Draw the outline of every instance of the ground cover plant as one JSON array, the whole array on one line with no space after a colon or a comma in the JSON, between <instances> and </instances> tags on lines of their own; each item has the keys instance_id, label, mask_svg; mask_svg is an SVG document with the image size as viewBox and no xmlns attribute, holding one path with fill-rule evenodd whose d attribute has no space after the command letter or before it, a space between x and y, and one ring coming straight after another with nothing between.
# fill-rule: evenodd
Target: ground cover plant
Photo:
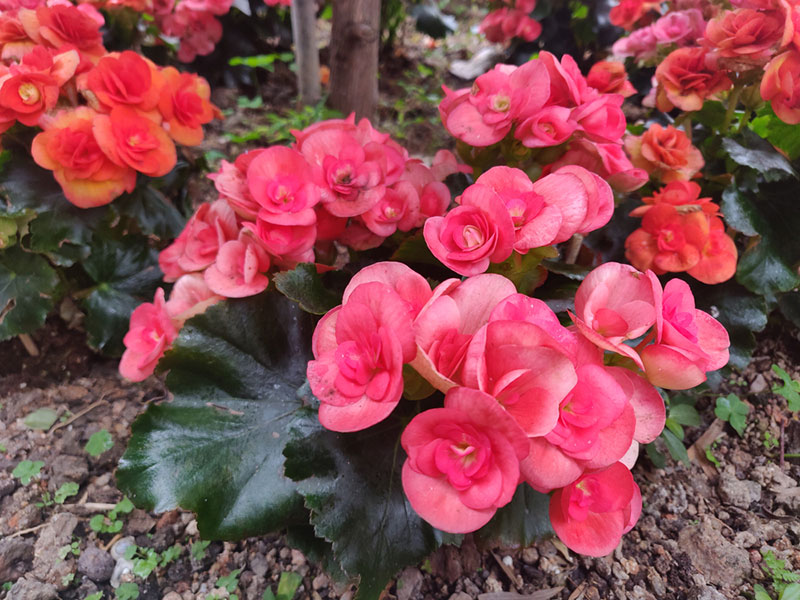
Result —
<instances>
[{"instance_id":1,"label":"ground cover plant","mask_svg":"<svg viewBox=\"0 0 800 600\"><path fill-rule=\"evenodd\" d=\"M722 381L730 367L746 367L754 347L753 334L776 306L791 319L796 283L751 256L768 245L789 262L792 254L765 232L779 226L766 218L742 227L744 208L730 200L733 194L791 191L796 174L785 147L747 124L767 116L754 97L756 70L737 62L710 76L708 97L682 107L690 87L656 71L653 113L630 107L644 94L628 80L623 62L577 60L549 52L545 41L519 64L498 63L467 86L449 81L437 110L451 144L420 159L367 119L349 115L268 134L287 145L259 146L237 154L204 153L221 161L206 187L212 192L164 230L163 212L139 225L116 207L141 189L127 190L122 170L139 171L146 194L177 184L170 138L187 145L202 141L202 125L220 115L202 78L153 64L130 50L101 57L70 85L84 98L62 118L36 120L44 131L31 136L31 159L50 170L69 203L98 202L99 225L116 243L146 250L149 270L116 251L72 259L60 283L93 279L76 297L115 309L116 323L129 321L118 372L130 383L164 375L165 387L137 418L115 477L124 497L96 512L87 523L133 576L112 583L118 597L138 597L142 582L182 561L179 545L153 549L141 538L119 540L135 507L158 511L192 510L200 537L188 554L199 562L211 540L234 540L281 531L308 556L318 557L335 582L357 582L358 597L380 597L400 570L454 546L530 545L548 536L564 556L614 557L648 511L642 478L631 473L641 454L663 467L665 451L688 466L695 459L711 470L726 463L716 437L691 442L706 413L715 415L714 427L744 438L751 427L752 406ZM53 159L55 137L70 127L81 118L116 180L88 185ZM535 6L506 4L483 24L532 43L537 22L526 16ZM787 461L785 430L796 411L797 385L786 371L776 370L788 411L779 415L781 440L764 430L763 446ZM26 141L19 125L5 133L9 199L27 190L12 187L26 159ZM124 267L122 292L152 301L113 305L95 294L110 292L92 273ZM62 481L35 501L41 510L54 510L80 493L80 482ZM17 463L12 475L19 486L35 485L48 470L34 455ZM116 445L104 428L85 438L84 452L96 460ZM43 408L24 418L25 427L45 432L57 427L58 411ZM763 552L775 594L792 594L776 558ZM241 567L219 575L213 594L239 594ZM18 253L34 255L32 223L15 220ZM264 597L291 597L300 582L283 576ZM774 118L791 127L786 98L772 94ZM8 69L12 77L39 56L30 49ZM252 69L276 63L253 56L230 61ZM171 85L189 94L185 101L164 102ZM220 138L250 145L258 136L230 133ZM570 4L572 19L585 22L591 13ZM240 110L258 110L260 103L238 96ZM127 150L113 145L116 117ZM723 75L742 84L740 92L720 85ZM200 115L190 127L176 106ZM280 120L321 113L319 106ZM69 542L62 561L81 550ZM539 14L561 15L557 2ZM526 46L511 43L508 58ZM58 589L73 585L67 572ZM60 266L54 250L45 259Z\"/></svg>"}]
</instances>

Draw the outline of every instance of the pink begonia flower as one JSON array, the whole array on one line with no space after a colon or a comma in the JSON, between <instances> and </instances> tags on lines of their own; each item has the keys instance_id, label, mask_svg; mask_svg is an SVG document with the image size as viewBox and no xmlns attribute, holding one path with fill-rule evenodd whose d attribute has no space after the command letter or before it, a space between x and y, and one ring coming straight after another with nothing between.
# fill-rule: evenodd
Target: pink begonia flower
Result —
<instances>
[{"instance_id":1,"label":"pink begonia flower","mask_svg":"<svg viewBox=\"0 0 800 600\"><path fill-rule=\"evenodd\" d=\"M219 171L207 176L212 180L221 198L227 200L237 215L246 220L254 221L261 207L251 195L247 182L247 173L249 166L256 157L265 151L265 149L256 149L239 155L232 164L222 159Z\"/></svg>"},{"instance_id":2,"label":"pink begonia flower","mask_svg":"<svg viewBox=\"0 0 800 600\"><path fill-rule=\"evenodd\" d=\"M543 173L547 174L566 165L576 165L581 166L605 179L615 190L625 192L636 190L649 181L649 174L645 170L634 167L619 144L598 144L586 139L574 139L570 142L567 152L555 162L545 167Z\"/></svg>"},{"instance_id":3,"label":"pink begonia flower","mask_svg":"<svg viewBox=\"0 0 800 600\"><path fill-rule=\"evenodd\" d=\"M413 320L434 295L426 279L404 264L392 261L383 261L364 267L351 279L344 291L342 301L345 305L351 296L360 285L372 282L378 282L386 285L393 289L407 305L409 317Z\"/></svg>"},{"instance_id":4,"label":"pink begonia flower","mask_svg":"<svg viewBox=\"0 0 800 600\"><path fill-rule=\"evenodd\" d=\"M419 220L420 210L420 198L418 192L410 182L401 180L386 190L382 199L370 209L361 215L363 222L371 232L383 238L390 236L398 230L403 231L410 231Z\"/></svg>"},{"instance_id":5,"label":"pink begonia flower","mask_svg":"<svg viewBox=\"0 0 800 600\"><path fill-rule=\"evenodd\" d=\"M215 294L206 283L202 273L190 273L182 276L175 282L166 305L166 310L173 322L182 323L192 317L203 313L209 307L224 299L221 295Z\"/></svg>"},{"instance_id":6,"label":"pink begonia flower","mask_svg":"<svg viewBox=\"0 0 800 600\"><path fill-rule=\"evenodd\" d=\"M179 3L174 12L165 16L160 22L161 31L166 35L180 38L180 46L176 57L182 62L192 62L197 55L206 55L212 53L215 46L222 37L222 24L211 12L196 12L183 7L183 3Z\"/></svg>"},{"instance_id":7,"label":"pink begonia flower","mask_svg":"<svg viewBox=\"0 0 800 600\"><path fill-rule=\"evenodd\" d=\"M573 109L571 117L577 124L577 130L594 142L603 143L612 143L620 141L626 129L626 119L621 108L624 98L621 94L604 94L593 100Z\"/></svg>"},{"instance_id":8,"label":"pink begonia flower","mask_svg":"<svg viewBox=\"0 0 800 600\"><path fill-rule=\"evenodd\" d=\"M609 221L613 212L613 194L608 184L598 176L582 167L574 165L567 165L537 180L533 185L533 190L544 198L545 204L558 208L562 216L559 228L551 243L558 243L568 240L574 233L587 233L603 226Z\"/></svg>"},{"instance_id":9,"label":"pink begonia flower","mask_svg":"<svg viewBox=\"0 0 800 600\"><path fill-rule=\"evenodd\" d=\"M454 91L444 87L445 97L438 107L445 128L455 137L473 146L480 147L489 146L502 140L511 130L515 120L522 120L535 113L545 105L549 92L547 71L542 61L532 60L519 67L502 64L477 78L472 88Z\"/></svg>"},{"instance_id":10,"label":"pink begonia flower","mask_svg":"<svg viewBox=\"0 0 800 600\"><path fill-rule=\"evenodd\" d=\"M593 99L597 94L596 90L589 87L574 59L568 54L563 55L560 62L554 55L543 50L539 56L539 60L543 63L549 76L549 82L550 94L546 104L563 106L572 108ZM545 86L544 81L536 81L535 86Z\"/></svg>"},{"instance_id":11,"label":"pink begonia flower","mask_svg":"<svg viewBox=\"0 0 800 600\"><path fill-rule=\"evenodd\" d=\"M307 226L316 223L314 207L320 200L320 191L313 182L313 170L302 154L293 149L281 146L272 146L262 152L252 160L247 170L247 184L250 195L259 206L258 217L268 222L279 225L294 225Z\"/></svg>"},{"instance_id":12,"label":"pink begonia flower","mask_svg":"<svg viewBox=\"0 0 800 600\"><path fill-rule=\"evenodd\" d=\"M316 241L329 241L336 240L342 233L345 229L348 223L348 217L338 217L333 215L327 210L323 204L319 204L315 207L317 231Z\"/></svg>"},{"instance_id":13,"label":"pink begonia flower","mask_svg":"<svg viewBox=\"0 0 800 600\"><path fill-rule=\"evenodd\" d=\"M264 0L265 4L272 7L277 6L291 7L292 0Z\"/></svg>"},{"instance_id":14,"label":"pink begonia flower","mask_svg":"<svg viewBox=\"0 0 800 600\"><path fill-rule=\"evenodd\" d=\"M126 349L120 361L119 372L125 378L135 382L142 381L154 372L157 363L178 335L178 330L168 314L165 304L164 290L160 288L156 291L153 303L143 303L136 308L131 315L129 329L123 340Z\"/></svg>"},{"instance_id":15,"label":"pink begonia flower","mask_svg":"<svg viewBox=\"0 0 800 600\"><path fill-rule=\"evenodd\" d=\"M461 371L468 346L474 334L488 322L489 315L500 301L516 292L514 284L505 277L495 274L479 274L462 281L450 278L438 285L425 305L419 312L414 323L417 352L411 366L433 386L443 392L462 382Z\"/></svg>"},{"instance_id":16,"label":"pink begonia flower","mask_svg":"<svg viewBox=\"0 0 800 600\"><path fill-rule=\"evenodd\" d=\"M316 239L316 225L280 225L271 222L264 217L264 212L260 210L255 223L249 222L243 223L243 227L251 232L259 240L270 255L274 257L277 264L283 267L292 268L301 262L314 262L314 251L313 247Z\"/></svg>"},{"instance_id":17,"label":"pink begonia flower","mask_svg":"<svg viewBox=\"0 0 800 600\"><path fill-rule=\"evenodd\" d=\"M239 231L235 213L226 201L218 200L211 203L203 203L190 219L176 240L159 254L159 265L164 274L164 280L168 282L174 281L184 274L202 270L214 262L219 248L227 241L237 239Z\"/></svg>"},{"instance_id":18,"label":"pink begonia flower","mask_svg":"<svg viewBox=\"0 0 800 600\"><path fill-rule=\"evenodd\" d=\"M641 513L642 504L641 493L630 472L622 463L616 463L604 470L588 473L573 483L557 491L551 496L549 513L552 526L556 534L567 547L577 553L598 557L611 553L618 545L623 534L633 528Z\"/></svg>"},{"instance_id":19,"label":"pink begonia flower","mask_svg":"<svg viewBox=\"0 0 800 600\"><path fill-rule=\"evenodd\" d=\"M590 272L578 288L575 298L575 314L571 316L580 333L599 347L626 356L642 366L640 358L633 348L623 343L642 335L660 319L661 303L661 285L653 272L642 273L631 266L609 261Z\"/></svg>"},{"instance_id":20,"label":"pink begonia flower","mask_svg":"<svg viewBox=\"0 0 800 600\"><path fill-rule=\"evenodd\" d=\"M435 155L430 169L435 181L442 181L449 175L457 173L472 173L472 168L467 165L459 163L455 155L448 150L438 150Z\"/></svg>"},{"instance_id":21,"label":"pink begonia flower","mask_svg":"<svg viewBox=\"0 0 800 600\"><path fill-rule=\"evenodd\" d=\"M475 184L488 186L499 196L509 213L514 229L514 250L523 254L533 248L537 248L551 244L559 231L563 218L559 208L548 203L546 198L535 191L536 186L522 170L498 165L486 171L476 180Z\"/></svg>"},{"instance_id":22,"label":"pink begonia flower","mask_svg":"<svg viewBox=\"0 0 800 600\"><path fill-rule=\"evenodd\" d=\"M564 351L562 346L541 327L526 322L508 321L492 321L475 333L469 345L463 368L463 380L468 387L479 389L495 397L498 401L519 424L528 436L539 436L548 434L557 423L559 415L559 405L576 383L577 377L572 361Z\"/></svg>"},{"instance_id":23,"label":"pink begonia flower","mask_svg":"<svg viewBox=\"0 0 800 600\"><path fill-rule=\"evenodd\" d=\"M617 93L626 98L635 94L636 90L628 79L624 64L622 62L610 61L600 61L593 64L589 72L586 77L587 84L604 94L609 93Z\"/></svg>"},{"instance_id":24,"label":"pink begonia flower","mask_svg":"<svg viewBox=\"0 0 800 600\"><path fill-rule=\"evenodd\" d=\"M433 255L449 268L465 277L486 271L490 263L503 262L511 255L515 238L514 227L508 211L497 193L487 186L474 183L463 192L460 206L448 212L446 216L429 218L425 223L423 233L426 242Z\"/></svg>"},{"instance_id":25,"label":"pink begonia flower","mask_svg":"<svg viewBox=\"0 0 800 600\"><path fill-rule=\"evenodd\" d=\"M624 379L617 380L603 365L583 364L576 369L578 381L574 387L560 403L558 421L554 428L543 436L530 438L530 453L521 465L521 472L526 481L536 490L545 493L572 483L586 470L601 468L614 464L624 456L634 440L636 421L634 410L629 401L633 394L633 385Z\"/></svg>"},{"instance_id":26,"label":"pink begonia flower","mask_svg":"<svg viewBox=\"0 0 800 600\"><path fill-rule=\"evenodd\" d=\"M452 533L467 533L477 530L488 522L499 508L511 501L519 481L519 461L527 454L527 440L521 429L492 397L477 390L459 387L450 390L445 397L444 408L429 409L415 416L402 433L401 443L408 456L402 470L403 488L412 508L425 520L438 529Z\"/></svg>"},{"instance_id":27,"label":"pink begonia flower","mask_svg":"<svg viewBox=\"0 0 800 600\"><path fill-rule=\"evenodd\" d=\"M514 134L515 138L521 141L523 145L529 148L556 146L568 140L577 128L577 124L572 117L572 110L566 107L552 105L548 105L521 123L516 129Z\"/></svg>"},{"instance_id":28,"label":"pink begonia flower","mask_svg":"<svg viewBox=\"0 0 800 600\"><path fill-rule=\"evenodd\" d=\"M215 293L228 298L239 298L251 296L261 293L268 287L269 280L265 273L269 270L270 264L269 256L262 246L254 238L243 231L237 240L228 241L220 247L215 262L204 271L204 278L209 288Z\"/></svg>"},{"instance_id":29,"label":"pink begonia flower","mask_svg":"<svg viewBox=\"0 0 800 600\"><path fill-rule=\"evenodd\" d=\"M364 251L379 247L384 242L385 238L372 232L366 225L361 217L354 217L349 219L345 228L339 236L337 240L339 243L356 251Z\"/></svg>"},{"instance_id":30,"label":"pink begonia flower","mask_svg":"<svg viewBox=\"0 0 800 600\"><path fill-rule=\"evenodd\" d=\"M416 351L410 306L392 287L378 281L369 281L356 287L341 306L329 311L318 323L312 339L312 348L315 359L308 363L307 375L312 392L320 400L319 419L323 426L334 431L349 432L367 428L385 419L399 402L403 389L402 365L413 360Z\"/></svg>"},{"instance_id":31,"label":"pink begonia flower","mask_svg":"<svg viewBox=\"0 0 800 600\"><path fill-rule=\"evenodd\" d=\"M647 26L633 31L630 36L622 38L613 44L612 48L612 52L614 56L622 58L630 56L640 60L646 60L655 56L658 48L658 42L653 31L652 26Z\"/></svg>"},{"instance_id":32,"label":"pink begonia flower","mask_svg":"<svg viewBox=\"0 0 800 600\"><path fill-rule=\"evenodd\" d=\"M697 39L702 37L705 29L705 23L701 11L697 9L670 12L658 19L651 27L653 35L659 44L669 44L690 45L695 43Z\"/></svg>"},{"instance_id":33,"label":"pink begonia flower","mask_svg":"<svg viewBox=\"0 0 800 600\"><path fill-rule=\"evenodd\" d=\"M630 386L632 391L629 400L635 414L636 424L633 437L635 442L646 444L655 440L664 429L666 416L664 400L652 384L643 377L628 369L620 367L606 367L606 371L610 373L622 387Z\"/></svg>"},{"instance_id":34,"label":"pink begonia flower","mask_svg":"<svg viewBox=\"0 0 800 600\"><path fill-rule=\"evenodd\" d=\"M678 279L671 279L663 290L663 311L657 322L656 343L643 348L640 354L647 379L655 385L669 389L689 389L705 381L707 372L716 370L728 363L730 339L724 327L706 312L696 309L693 295L687 283Z\"/></svg>"},{"instance_id":35,"label":"pink begonia flower","mask_svg":"<svg viewBox=\"0 0 800 600\"><path fill-rule=\"evenodd\" d=\"M486 37L488 41L495 43L503 43L514 38L519 38L529 42L538 38L542 30L541 24L522 10L506 8L502 8L491 12L482 20L479 29Z\"/></svg>"}]
</instances>

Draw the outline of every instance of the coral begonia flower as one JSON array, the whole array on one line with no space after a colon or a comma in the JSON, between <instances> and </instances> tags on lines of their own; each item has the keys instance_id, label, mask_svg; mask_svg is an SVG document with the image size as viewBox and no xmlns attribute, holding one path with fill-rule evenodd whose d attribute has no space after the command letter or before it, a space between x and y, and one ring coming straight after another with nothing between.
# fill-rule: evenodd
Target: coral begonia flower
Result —
<instances>
[{"instance_id":1,"label":"coral begonia flower","mask_svg":"<svg viewBox=\"0 0 800 600\"><path fill-rule=\"evenodd\" d=\"M604 94L609 93L617 93L626 98L635 94L636 90L628 79L624 64L620 62L612 61L601 61L594 63L586 77L587 84Z\"/></svg>"},{"instance_id":2,"label":"coral begonia flower","mask_svg":"<svg viewBox=\"0 0 800 600\"><path fill-rule=\"evenodd\" d=\"M158 104L158 108L163 118L163 125L172 139L178 143L187 146L199 145L203 139L203 132L202 125L206 124L215 118L221 118L221 113L217 107L210 102L210 87L205 79L196 75L188 73L181 73L171 66L161 70L160 74L163 81L163 86Z\"/></svg>"},{"instance_id":3,"label":"coral begonia flower","mask_svg":"<svg viewBox=\"0 0 800 600\"><path fill-rule=\"evenodd\" d=\"M293 149L281 146L273 146L265 150L253 159L247 170L247 183L250 196L258 205L260 218L275 225L297 225L304 226L313 225L316 221L314 206L320 201L320 190L313 182L313 170L302 154Z\"/></svg>"},{"instance_id":4,"label":"coral begonia flower","mask_svg":"<svg viewBox=\"0 0 800 600\"><path fill-rule=\"evenodd\" d=\"M94 108L103 112L109 112L116 106L127 106L145 112L153 110L158 104L162 93L162 81L157 67L150 61L131 50L105 56L87 73L79 77L78 84Z\"/></svg>"},{"instance_id":5,"label":"coral begonia flower","mask_svg":"<svg viewBox=\"0 0 800 600\"><path fill-rule=\"evenodd\" d=\"M556 534L567 547L577 553L598 557L611 553L618 546L622 535L633 527L641 514L642 501L640 492L629 470L621 463L616 463L604 470L588 473L573 483L555 492L550 499L550 520Z\"/></svg>"},{"instance_id":6,"label":"coral begonia flower","mask_svg":"<svg viewBox=\"0 0 800 600\"><path fill-rule=\"evenodd\" d=\"M770 102L773 110L780 120L788 124L800 124L800 53L793 48L775 57L765 66L760 88L760 93L763 99Z\"/></svg>"},{"instance_id":7,"label":"coral begonia flower","mask_svg":"<svg viewBox=\"0 0 800 600\"><path fill-rule=\"evenodd\" d=\"M269 270L270 260L266 250L250 235L242 232L237 240L227 241L220 247L213 264L206 269L203 274L209 289L213 292L227 298L241 298L259 294L267 288L269 280L265 273Z\"/></svg>"},{"instance_id":8,"label":"coral begonia flower","mask_svg":"<svg viewBox=\"0 0 800 600\"><path fill-rule=\"evenodd\" d=\"M491 396L472 389L457 387L447 392L444 407L427 410L415 416L402 433L401 443L408 456L402 471L403 489L414 510L425 520L438 529L452 533L467 533L477 530L488 522L499 508L511 501L519 481L519 462L527 453L527 439L519 427Z\"/></svg>"},{"instance_id":9,"label":"coral begonia flower","mask_svg":"<svg viewBox=\"0 0 800 600\"><path fill-rule=\"evenodd\" d=\"M774 53L783 38L785 18L777 11L764 12L746 8L731 11L724 11L708 22L705 32L705 43L719 56L723 58L722 63L730 62L729 66L743 70L765 64Z\"/></svg>"},{"instance_id":10,"label":"coral begonia flower","mask_svg":"<svg viewBox=\"0 0 800 600\"><path fill-rule=\"evenodd\" d=\"M323 426L334 431L349 432L367 428L385 419L399 402L403 391L402 365L413 360L416 351L409 304L399 296L393 288L377 281L370 281L357 286L342 306L329 311L317 325L312 340L312 348L315 359L308 363L307 376L313 393L320 400L319 419Z\"/></svg>"},{"instance_id":11,"label":"coral begonia flower","mask_svg":"<svg viewBox=\"0 0 800 600\"><path fill-rule=\"evenodd\" d=\"M209 307L224 299L215 293L207 286L202 273L192 273L181 276L175 283L165 307L171 319L176 323L182 323L192 317L203 313Z\"/></svg>"},{"instance_id":12,"label":"coral begonia flower","mask_svg":"<svg viewBox=\"0 0 800 600\"><path fill-rule=\"evenodd\" d=\"M429 301L419 312L414 323L417 354L411 366L433 386L443 392L462 382L461 372L469 343L476 332L488 322L489 316L500 301L516 293L516 288L510 280L498 274L479 274L462 281L451 279L444 281L435 288Z\"/></svg>"},{"instance_id":13,"label":"coral begonia flower","mask_svg":"<svg viewBox=\"0 0 800 600\"><path fill-rule=\"evenodd\" d=\"M668 111L673 105L684 111L693 111L701 109L706 99L713 98L716 94L731 88L733 84L725 71L717 67L713 60L701 46L674 50L658 65L655 76L661 89L667 98L666 106L658 106Z\"/></svg>"},{"instance_id":14,"label":"coral begonia flower","mask_svg":"<svg viewBox=\"0 0 800 600\"><path fill-rule=\"evenodd\" d=\"M144 303L135 309L131 315L129 329L123 340L126 349L120 361L119 370L122 376L132 381L142 381L154 372L157 363L177 336L178 332L166 309L163 289L159 288L156 292L153 303Z\"/></svg>"},{"instance_id":15,"label":"coral begonia flower","mask_svg":"<svg viewBox=\"0 0 800 600\"><path fill-rule=\"evenodd\" d=\"M504 261L512 254L515 237L514 226L508 210L497 193L487 185L473 184L461 195L461 205L448 212L446 216L429 218L425 223L423 234L426 242L433 255L449 268L462 275L469 276L484 272L490 264Z\"/></svg>"},{"instance_id":16,"label":"coral begonia flower","mask_svg":"<svg viewBox=\"0 0 800 600\"><path fill-rule=\"evenodd\" d=\"M94 129L95 137L104 153L114 162L120 166L128 166L143 174L155 177L166 175L175 166L177 158L174 144L162 127L137 111L125 106L115 106L108 115L99 115L95 118Z\"/></svg>"},{"instance_id":17,"label":"coral begonia flower","mask_svg":"<svg viewBox=\"0 0 800 600\"><path fill-rule=\"evenodd\" d=\"M719 369L728 363L730 339L724 327L709 314L695 308L694 297L687 283L678 279L672 279L665 286L663 296L663 312L658 324L656 343L644 347L641 351L641 357L647 379L655 385L669 389L689 389L705 381L707 372Z\"/></svg>"},{"instance_id":18,"label":"coral begonia flower","mask_svg":"<svg viewBox=\"0 0 800 600\"><path fill-rule=\"evenodd\" d=\"M709 237L705 245L701 248L699 262L693 267L687 270L688 274L706 284L714 284L723 282L733 277L736 271L738 252L734 240L726 233L722 220L717 216L711 216Z\"/></svg>"},{"instance_id":19,"label":"coral begonia flower","mask_svg":"<svg viewBox=\"0 0 800 600\"><path fill-rule=\"evenodd\" d=\"M54 48L60 48L68 46L78 49L80 53L96 60L107 53L102 44L102 36L100 32L100 24L78 7L70 4L55 4L51 6L40 6L34 10L24 9L19 11L18 16L28 36L36 42Z\"/></svg>"},{"instance_id":20,"label":"coral begonia flower","mask_svg":"<svg viewBox=\"0 0 800 600\"><path fill-rule=\"evenodd\" d=\"M82 208L101 206L109 203L124 192L132 192L136 183L136 172L129 167L116 165L103 153L93 134L93 123L97 114L89 107L78 107L68 110L60 111L48 124L46 128L33 139L31 153L38 166L52 170L55 178L62 187L65 197L73 204Z\"/></svg>"},{"instance_id":21,"label":"coral begonia flower","mask_svg":"<svg viewBox=\"0 0 800 600\"><path fill-rule=\"evenodd\" d=\"M634 165L645 170L652 176L658 178L665 183L677 180L689 180L703 167L704 161L701 153L691 142L684 131L670 125L664 128L658 124L652 124L642 136L628 136L625 140L625 148L629 154Z\"/></svg>"}]
</instances>

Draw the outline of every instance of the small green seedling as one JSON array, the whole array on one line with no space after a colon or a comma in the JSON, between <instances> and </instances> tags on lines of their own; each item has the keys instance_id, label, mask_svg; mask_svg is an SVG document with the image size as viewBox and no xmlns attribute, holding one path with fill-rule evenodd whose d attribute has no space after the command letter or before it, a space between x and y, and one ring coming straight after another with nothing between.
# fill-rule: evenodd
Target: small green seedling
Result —
<instances>
[{"instance_id":1,"label":"small green seedling","mask_svg":"<svg viewBox=\"0 0 800 600\"><path fill-rule=\"evenodd\" d=\"M762 569L764 573L772 578L772 584L775 590L778 594L778 600L800 600L800 574L790 570L784 560L777 558L772 550L762 551L764 562ZM763 586L757 584L754 586L755 600L773 600Z\"/></svg>"},{"instance_id":2,"label":"small green seedling","mask_svg":"<svg viewBox=\"0 0 800 600\"><path fill-rule=\"evenodd\" d=\"M787 400L789 411L796 412L800 411L800 382L792 379L787 372L774 363L771 368L783 381L782 385L778 384L774 385L772 389L773 392L783 397Z\"/></svg>"},{"instance_id":3,"label":"small green seedling","mask_svg":"<svg viewBox=\"0 0 800 600\"><path fill-rule=\"evenodd\" d=\"M780 442L768 431L764 431L764 439L763 444L766 450L770 450L778 446Z\"/></svg>"},{"instance_id":4,"label":"small green seedling","mask_svg":"<svg viewBox=\"0 0 800 600\"><path fill-rule=\"evenodd\" d=\"M206 549L210 543L210 541L198 541L193 543L190 549L190 554L192 559L198 561L202 560L205 556Z\"/></svg>"},{"instance_id":5,"label":"small green seedling","mask_svg":"<svg viewBox=\"0 0 800 600\"><path fill-rule=\"evenodd\" d=\"M98 591L98 592L93 593L85 597L84 600L102 600L103 596L103 592L102 591Z\"/></svg>"},{"instance_id":6,"label":"small green seedling","mask_svg":"<svg viewBox=\"0 0 800 600\"><path fill-rule=\"evenodd\" d=\"M84 449L89 455L96 458L113 447L113 439L110 433L105 429L101 429L93 434L87 442Z\"/></svg>"},{"instance_id":7,"label":"small green seedling","mask_svg":"<svg viewBox=\"0 0 800 600\"><path fill-rule=\"evenodd\" d=\"M741 438L743 436L746 425L746 417L750 410L749 406L740 400L736 394L731 393L727 396L717 398L716 402L715 415L722 420L728 422Z\"/></svg>"},{"instance_id":8,"label":"small green seedling","mask_svg":"<svg viewBox=\"0 0 800 600\"><path fill-rule=\"evenodd\" d=\"M139 596L139 589L137 584L130 582L120 584L116 591L116 600L136 600Z\"/></svg>"},{"instance_id":9,"label":"small green seedling","mask_svg":"<svg viewBox=\"0 0 800 600\"><path fill-rule=\"evenodd\" d=\"M118 533L122 528L123 524L122 520L117 517L121 514L127 514L131 512L134 507L131 501L126 496L106 515L99 514L94 516L89 520L89 525L92 530L101 533Z\"/></svg>"},{"instance_id":10,"label":"small green seedling","mask_svg":"<svg viewBox=\"0 0 800 600\"><path fill-rule=\"evenodd\" d=\"M41 470L44 465L44 461L37 461L23 460L16 466L12 472L12 476L18 478L23 485L28 485L34 477L38 477Z\"/></svg>"},{"instance_id":11,"label":"small green seedling","mask_svg":"<svg viewBox=\"0 0 800 600\"><path fill-rule=\"evenodd\" d=\"M705 449L705 456L717 469L721 469L721 463L716 457L713 452L717 445L716 441Z\"/></svg>"},{"instance_id":12,"label":"small green seedling","mask_svg":"<svg viewBox=\"0 0 800 600\"><path fill-rule=\"evenodd\" d=\"M64 545L58 549L58 555L59 559L63 560L71 553L76 557L80 555L80 541L74 541L69 544Z\"/></svg>"},{"instance_id":13,"label":"small green seedling","mask_svg":"<svg viewBox=\"0 0 800 600\"><path fill-rule=\"evenodd\" d=\"M238 586L238 576L242 569L236 569L227 575L219 577L216 582L216 587L221 588L227 590L229 594L235 592Z\"/></svg>"},{"instance_id":14,"label":"small green seedling","mask_svg":"<svg viewBox=\"0 0 800 600\"><path fill-rule=\"evenodd\" d=\"M79 485L74 482L64 482L56 491L52 497L50 496L49 492L45 491L42 496L42 501L35 504L38 507L50 506L54 504L64 504L67 498L76 495L79 490Z\"/></svg>"},{"instance_id":15,"label":"small green seedling","mask_svg":"<svg viewBox=\"0 0 800 600\"><path fill-rule=\"evenodd\" d=\"M142 548L132 545L127 548L124 554L124 558L133 561L133 574L146 580L157 567L165 567L178 558L182 550L180 546L176 544L159 554L157 551L151 548Z\"/></svg>"},{"instance_id":16,"label":"small green seedling","mask_svg":"<svg viewBox=\"0 0 800 600\"><path fill-rule=\"evenodd\" d=\"M298 573L286 571L281 573L277 589L277 593L273 593L271 588L268 586L263 595L263 600L292 600L299 586L302 582L302 578Z\"/></svg>"},{"instance_id":17,"label":"small green seedling","mask_svg":"<svg viewBox=\"0 0 800 600\"><path fill-rule=\"evenodd\" d=\"M58 417L57 411L51 408L40 408L27 415L22 422L28 427L35 430L47 430L54 424Z\"/></svg>"},{"instance_id":18,"label":"small green seedling","mask_svg":"<svg viewBox=\"0 0 800 600\"><path fill-rule=\"evenodd\" d=\"M0 588L1 589L5 591L9 591L13 586L13 583L9 581L8 582L4 582Z\"/></svg>"},{"instance_id":19,"label":"small green seedling","mask_svg":"<svg viewBox=\"0 0 800 600\"><path fill-rule=\"evenodd\" d=\"M74 579L75 575L76 574L71 572L63 576L62 577L61 581L62 585L62 587L67 587Z\"/></svg>"}]
</instances>

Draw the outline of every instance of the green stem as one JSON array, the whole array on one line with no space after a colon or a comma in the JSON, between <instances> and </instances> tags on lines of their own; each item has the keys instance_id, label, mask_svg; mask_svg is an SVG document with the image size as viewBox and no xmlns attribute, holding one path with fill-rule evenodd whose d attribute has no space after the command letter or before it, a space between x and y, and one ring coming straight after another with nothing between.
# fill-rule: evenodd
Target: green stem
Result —
<instances>
[{"instance_id":1,"label":"green stem","mask_svg":"<svg viewBox=\"0 0 800 600\"><path fill-rule=\"evenodd\" d=\"M733 118L734 113L737 106L744 87L740 84L736 84L733 89L728 99L728 104L723 124L720 130L721 134L727 133Z\"/></svg>"}]
</instances>

